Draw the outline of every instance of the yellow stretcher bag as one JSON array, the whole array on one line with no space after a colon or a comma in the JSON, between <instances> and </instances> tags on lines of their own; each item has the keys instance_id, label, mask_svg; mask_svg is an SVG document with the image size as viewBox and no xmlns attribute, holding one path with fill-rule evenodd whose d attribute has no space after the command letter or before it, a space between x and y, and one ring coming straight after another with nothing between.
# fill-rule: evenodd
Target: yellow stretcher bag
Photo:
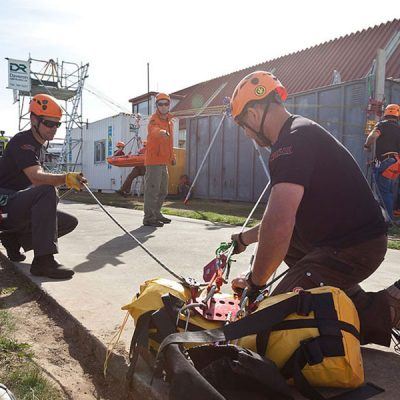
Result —
<instances>
[{"instance_id":1,"label":"yellow stretcher bag","mask_svg":"<svg viewBox=\"0 0 400 400\"><path fill-rule=\"evenodd\" d=\"M149 349L163 351L169 344L181 344L186 345L219 342L235 342L240 346L257 352L275 362L285 378L294 381L295 385L322 387L355 388L363 384L364 376L359 337L360 324L355 306L342 290L332 287L322 287L296 293L289 293L265 298L259 305L255 312L235 322L225 325L220 321L208 321L199 314L192 316L187 327L185 315L178 315L179 307L171 307L171 297L181 307L191 296L190 290L179 283L163 279L148 280L141 286L139 296L122 309L128 310L135 321L136 327L131 348L131 361L138 358L134 354L138 347ZM160 317L157 312L169 308L167 313L171 318ZM161 327L167 327L164 334L160 334ZM175 323L178 319L178 330Z\"/></svg>"}]
</instances>

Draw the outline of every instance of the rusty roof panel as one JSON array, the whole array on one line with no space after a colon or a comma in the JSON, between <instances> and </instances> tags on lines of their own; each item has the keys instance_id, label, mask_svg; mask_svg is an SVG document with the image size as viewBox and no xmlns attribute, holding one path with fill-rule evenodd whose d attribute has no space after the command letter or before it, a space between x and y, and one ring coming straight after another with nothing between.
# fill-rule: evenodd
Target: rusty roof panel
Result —
<instances>
[{"instance_id":1,"label":"rusty roof panel","mask_svg":"<svg viewBox=\"0 0 400 400\"><path fill-rule=\"evenodd\" d=\"M340 73L342 82L351 81L365 77L370 69L378 48L384 48L396 32L400 30L400 19L394 20L360 31L293 53L223 76L177 91L175 94L184 95L184 99L180 101L173 111L178 111L182 112L197 109L209 99L222 84L227 83L224 88L209 105L209 107L222 105L224 97L231 95L237 83L245 76L254 70L270 70L275 69L275 74L286 87L289 93L293 94L329 85L333 82L333 71L336 70ZM387 61L386 70L386 77L400 79L400 45Z\"/></svg>"}]
</instances>

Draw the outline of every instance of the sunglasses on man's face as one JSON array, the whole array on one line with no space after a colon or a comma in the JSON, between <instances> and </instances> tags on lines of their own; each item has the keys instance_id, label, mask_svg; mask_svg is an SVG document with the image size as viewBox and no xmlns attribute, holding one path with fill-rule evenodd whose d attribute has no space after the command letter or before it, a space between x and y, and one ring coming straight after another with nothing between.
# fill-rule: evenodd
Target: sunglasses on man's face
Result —
<instances>
[{"instance_id":1,"label":"sunglasses on man's face","mask_svg":"<svg viewBox=\"0 0 400 400\"><path fill-rule=\"evenodd\" d=\"M160 106L168 106L171 104L168 102L158 102L157 105Z\"/></svg>"},{"instance_id":2,"label":"sunglasses on man's face","mask_svg":"<svg viewBox=\"0 0 400 400\"><path fill-rule=\"evenodd\" d=\"M55 127L59 128L61 126L61 122L54 121L43 119L41 119L41 123L47 127L49 128L53 128Z\"/></svg>"}]
</instances>

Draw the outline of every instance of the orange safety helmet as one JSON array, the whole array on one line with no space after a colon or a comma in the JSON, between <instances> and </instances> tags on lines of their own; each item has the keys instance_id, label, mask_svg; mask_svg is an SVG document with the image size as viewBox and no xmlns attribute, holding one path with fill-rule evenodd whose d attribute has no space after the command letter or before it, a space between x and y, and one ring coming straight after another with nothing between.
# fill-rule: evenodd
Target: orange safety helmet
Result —
<instances>
[{"instance_id":1,"label":"orange safety helmet","mask_svg":"<svg viewBox=\"0 0 400 400\"><path fill-rule=\"evenodd\" d=\"M274 91L279 95L282 101L285 101L287 97L287 92L285 88L275 76L266 71L254 71L242 79L238 84L233 93L231 101L231 114L236 121L249 102L254 101L261 100L265 98Z\"/></svg>"},{"instance_id":2,"label":"orange safety helmet","mask_svg":"<svg viewBox=\"0 0 400 400\"><path fill-rule=\"evenodd\" d=\"M385 108L384 115L385 116L393 116L399 118L400 114L400 106L397 104L390 104Z\"/></svg>"},{"instance_id":3,"label":"orange safety helmet","mask_svg":"<svg viewBox=\"0 0 400 400\"><path fill-rule=\"evenodd\" d=\"M125 147L125 143L121 141L118 141L116 145L117 148L123 148Z\"/></svg>"},{"instance_id":4,"label":"orange safety helmet","mask_svg":"<svg viewBox=\"0 0 400 400\"><path fill-rule=\"evenodd\" d=\"M164 93L158 93L155 98L157 104L158 101L165 100L170 101L170 96Z\"/></svg>"},{"instance_id":5,"label":"orange safety helmet","mask_svg":"<svg viewBox=\"0 0 400 400\"><path fill-rule=\"evenodd\" d=\"M62 118L62 110L55 98L49 95L45 94L36 94L31 100L29 106L29 112L37 116L42 117L47 117Z\"/></svg>"}]
</instances>

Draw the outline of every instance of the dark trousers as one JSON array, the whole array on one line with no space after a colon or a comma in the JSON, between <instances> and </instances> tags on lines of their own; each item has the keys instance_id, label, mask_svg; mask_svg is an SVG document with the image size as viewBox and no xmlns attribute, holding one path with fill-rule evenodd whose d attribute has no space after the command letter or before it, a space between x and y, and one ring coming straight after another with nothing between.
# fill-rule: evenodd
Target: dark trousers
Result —
<instances>
[{"instance_id":1,"label":"dark trousers","mask_svg":"<svg viewBox=\"0 0 400 400\"><path fill-rule=\"evenodd\" d=\"M390 346L392 324L391 320L389 304L384 290L377 292L365 292L358 284L371 275L379 266L383 260L387 250L387 236L383 235L377 238L347 248L319 247L311 247L302 242L298 235L294 234L286 257L284 262L291 268L273 292L274 295L291 291L297 287L308 289L324 285L337 287L345 291L355 304L360 318L361 338L362 344L373 343L386 346Z\"/></svg>"},{"instance_id":2,"label":"dark trousers","mask_svg":"<svg viewBox=\"0 0 400 400\"><path fill-rule=\"evenodd\" d=\"M134 167L128 175L120 189L122 191L126 193L130 193L133 180L138 177L140 176L144 176L146 171L146 167L144 166L136 166L138 167Z\"/></svg>"},{"instance_id":3,"label":"dark trousers","mask_svg":"<svg viewBox=\"0 0 400 400\"><path fill-rule=\"evenodd\" d=\"M6 247L22 246L25 251L33 249L35 256L39 256L58 253L57 238L62 236L74 230L79 221L73 216L57 210L57 205L59 200L57 190L54 186L46 185L40 185L16 192L4 189L0 189L0 194L9 194L9 199L7 205L2 207L2 212L8 214L7 219L3 220L0 226L2 244Z\"/></svg>"}]
</instances>

